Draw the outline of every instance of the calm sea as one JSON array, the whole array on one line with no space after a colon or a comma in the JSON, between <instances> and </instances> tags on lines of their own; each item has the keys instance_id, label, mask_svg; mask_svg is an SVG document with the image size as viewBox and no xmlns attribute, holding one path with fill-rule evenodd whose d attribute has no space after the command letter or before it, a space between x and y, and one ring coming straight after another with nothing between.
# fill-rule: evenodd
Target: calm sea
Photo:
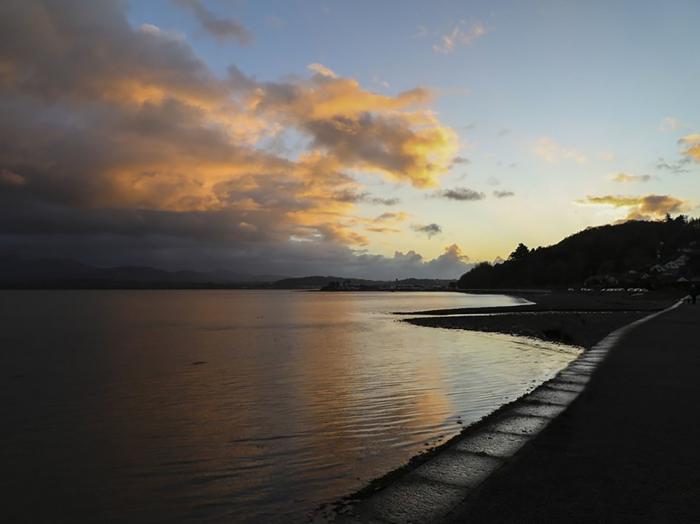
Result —
<instances>
[{"instance_id":1,"label":"calm sea","mask_svg":"<svg viewBox=\"0 0 700 524\"><path fill-rule=\"evenodd\" d=\"M0 487L2 491L1 522L303 522L321 504L350 493L400 465L430 445L440 443L509 400L513 400L566 365L576 354L559 346L500 335L419 327L400 322L390 312L489 305L516 305L517 301L508 297L441 293L338 293L218 290L214 291L0 291Z\"/></svg>"}]
</instances>

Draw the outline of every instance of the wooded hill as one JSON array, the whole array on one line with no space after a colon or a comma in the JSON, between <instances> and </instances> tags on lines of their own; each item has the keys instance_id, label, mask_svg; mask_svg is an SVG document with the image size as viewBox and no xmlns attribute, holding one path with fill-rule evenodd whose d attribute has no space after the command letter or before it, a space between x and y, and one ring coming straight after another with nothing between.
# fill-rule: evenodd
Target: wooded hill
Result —
<instances>
[{"instance_id":1,"label":"wooded hill","mask_svg":"<svg viewBox=\"0 0 700 524\"><path fill-rule=\"evenodd\" d=\"M653 287L695 277L700 273L700 220L680 216L674 219L670 217L663 221L631 221L620 224L589 228L570 236L552 246L530 249L521 243L511 254L508 260L500 264L480 263L458 280L458 287L463 289L502 288L560 287L589 285L602 287L615 285Z\"/></svg>"}]
</instances>

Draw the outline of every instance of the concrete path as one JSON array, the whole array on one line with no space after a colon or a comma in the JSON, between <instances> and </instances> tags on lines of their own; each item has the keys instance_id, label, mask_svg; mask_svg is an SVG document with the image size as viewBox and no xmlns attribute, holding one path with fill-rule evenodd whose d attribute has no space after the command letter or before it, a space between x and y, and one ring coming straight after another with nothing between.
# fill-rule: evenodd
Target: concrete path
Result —
<instances>
[{"instance_id":1,"label":"concrete path","mask_svg":"<svg viewBox=\"0 0 700 524\"><path fill-rule=\"evenodd\" d=\"M486 523L696 523L700 522L700 307L685 304L637 327L624 336L595 371L585 389L571 405L511 460L498 469L446 518L445 522Z\"/></svg>"}]
</instances>

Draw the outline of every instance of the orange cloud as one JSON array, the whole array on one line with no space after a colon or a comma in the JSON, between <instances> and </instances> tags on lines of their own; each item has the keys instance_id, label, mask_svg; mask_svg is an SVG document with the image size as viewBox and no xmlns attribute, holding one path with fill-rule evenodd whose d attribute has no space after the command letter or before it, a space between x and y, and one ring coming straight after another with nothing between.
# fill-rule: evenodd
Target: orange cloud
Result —
<instances>
[{"instance_id":1,"label":"orange cloud","mask_svg":"<svg viewBox=\"0 0 700 524\"><path fill-rule=\"evenodd\" d=\"M612 175L611 180L618 183L628 183L647 182L653 178L649 175L635 175L623 172Z\"/></svg>"},{"instance_id":2,"label":"orange cloud","mask_svg":"<svg viewBox=\"0 0 700 524\"><path fill-rule=\"evenodd\" d=\"M666 132L670 132L677 131L684 128L688 127L682 122L678 119L673 117L665 117L661 122L658 127L659 131Z\"/></svg>"},{"instance_id":3,"label":"orange cloud","mask_svg":"<svg viewBox=\"0 0 700 524\"><path fill-rule=\"evenodd\" d=\"M694 160L696 162L700 162L700 134L692 134L682 137L678 142L687 148L681 153L687 157Z\"/></svg>"},{"instance_id":4,"label":"orange cloud","mask_svg":"<svg viewBox=\"0 0 700 524\"><path fill-rule=\"evenodd\" d=\"M532 150L534 154L549 163L555 163L566 160L571 160L580 164L585 163L587 159L585 155L574 149L562 146L552 139L548 137L543 137L538 139Z\"/></svg>"},{"instance_id":5,"label":"orange cloud","mask_svg":"<svg viewBox=\"0 0 700 524\"><path fill-rule=\"evenodd\" d=\"M390 96L375 93L362 89L357 81L318 73L323 66L315 63L314 68L317 73L309 81L284 84L251 85L247 104L255 108L257 114L295 128L313 138L313 145L325 154L335 157L346 167L381 174L400 181L406 181L419 188L436 186L440 176L448 171L458 150L458 139L454 131L440 124L435 114L424 108L432 99L432 94L424 88L418 88Z\"/></svg>"},{"instance_id":6,"label":"orange cloud","mask_svg":"<svg viewBox=\"0 0 700 524\"><path fill-rule=\"evenodd\" d=\"M131 28L120 1L54 3L44 0L24 0L11 9L0 8L0 35L13 46L0 46L0 96L11 109L0 122L0 180L29 209L57 206L68 211L51 217L52 232L65 228L111 231L135 231L140 220L152 222L159 235L178 234L200 236L205 223L222 238L284 242L291 238L337 242L354 246L368 243L357 228L379 226L375 223L356 221L352 214L357 202L393 206L399 199L368 196L350 173L361 171L423 188L435 186L453 163L458 147L457 135L429 109L434 94L421 87L390 96L365 89L353 78L342 78L321 64L310 64L311 78L275 83L258 82L231 67L226 78L214 74L183 38L150 26ZM179 1L195 11L211 32L242 40L242 29L199 9L203 2ZM288 155L273 152L264 142L284 135L289 129L308 138L308 148ZM77 227L79 214L100 227ZM72 217L63 225L60 218Z\"/></svg>"},{"instance_id":7,"label":"orange cloud","mask_svg":"<svg viewBox=\"0 0 700 524\"><path fill-rule=\"evenodd\" d=\"M650 220L662 218L667 214L678 213L690 210L692 207L689 202L667 195L656 195L652 194L644 196L622 196L616 195L594 196L587 196L583 203L602 205L608 205L617 208L628 208L628 213L625 220Z\"/></svg>"}]
</instances>

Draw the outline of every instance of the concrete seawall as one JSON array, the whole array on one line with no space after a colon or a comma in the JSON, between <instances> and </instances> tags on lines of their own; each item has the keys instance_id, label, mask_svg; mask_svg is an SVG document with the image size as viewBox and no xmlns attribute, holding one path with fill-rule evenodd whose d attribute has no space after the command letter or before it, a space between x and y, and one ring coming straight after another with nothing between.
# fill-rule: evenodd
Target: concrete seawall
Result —
<instances>
[{"instance_id":1,"label":"concrete seawall","mask_svg":"<svg viewBox=\"0 0 700 524\"><path fill-rule=\"evenodd\" d=\"M359 523L430 523L443 521L464 504L483 482L512 459L520 450L524 448L578 397L599 365L624 334L638 326L681 305L682 300L672 306L626 325L611 333L589 350L583 353L552 379L544 383L530 393L505 406L444 446L424 463L405 472L386 486L353 505L338 518L336 522Z\"/></svg>"}]
</instances>

